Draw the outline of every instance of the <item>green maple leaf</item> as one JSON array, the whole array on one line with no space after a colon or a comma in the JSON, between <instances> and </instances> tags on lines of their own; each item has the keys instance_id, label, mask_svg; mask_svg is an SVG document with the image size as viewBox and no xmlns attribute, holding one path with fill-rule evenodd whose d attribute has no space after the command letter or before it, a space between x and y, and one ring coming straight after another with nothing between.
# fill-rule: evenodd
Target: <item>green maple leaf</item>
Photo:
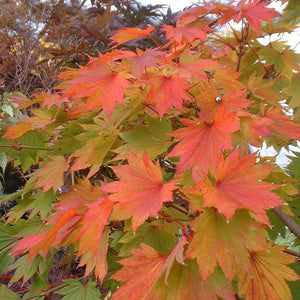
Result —
<instances>
[{"instance_id":1,"label":"green maple leaf","mask_svg":"<svg viewBox=\"0 0 300 300\"><path fill-rule=\"evenodd\" d=\"M162 119L163 120L148 117L148 121L146 125L137 125L131 130L126 131L121 133L120 136L128 143L115 150L119 154L117 159L123 159L126 157L128 150L135 152L140 152L147 151L151 158L155 157L159 154L165 151L171 144L171 139L169 135L172 129L170 120Z\"/></svg>"},{"instance_id":2,"label":"green maple leaf","mask_svg":"<svg viewBox=\"0 0 300 300\"><path fill-rule=\"evenodd\" d=\"M1 284L0 287L0 297L1 299L12 300L18 300L20 299L17 294L15 294L12 290L5 286L6 285Z\"/></svg>"},{"instance_id":3,"label":"green maple leaf","mask_svg":"<svg viewBox=\"0 0 300 300\"><path fill-rule=\"evenodd\" d=\"M274 65L276 71L281 72L291 81L294 75L294 70L299 71L300 55L296 53L288 47L282 48L284 46L272 43L272 47L265 47L260 50L259 55L260 59L265 61L267 65Z\"/></svg>"},{"instance_id":4,"label":"green maple leaf","mask_svg":"<svg viewBox=\"0 0 300 300\"><path fill-rule=\"evenodd\" d=\"M289 102L289 106L290 108L294 108L300 106L300 76L294 76L291 83L285 88L283 90L287 95L291 97L290 101Z\"/></svg>"},{"instance_id":5,"label":"green maple leaf","mask_svg":"<svg viewBox=\"0 0 300 300\"><path fill-rule=\"evenodd\" d=\"M59 294L63 295L63 296L62 300L99 300L100 296L100 292L96 287L96 283L90 280L89 280L87 284L84 285L79 281L75 279L69 279L64 281L67 285L61 289L59 290Z\"/></svg>"}]
</instances>

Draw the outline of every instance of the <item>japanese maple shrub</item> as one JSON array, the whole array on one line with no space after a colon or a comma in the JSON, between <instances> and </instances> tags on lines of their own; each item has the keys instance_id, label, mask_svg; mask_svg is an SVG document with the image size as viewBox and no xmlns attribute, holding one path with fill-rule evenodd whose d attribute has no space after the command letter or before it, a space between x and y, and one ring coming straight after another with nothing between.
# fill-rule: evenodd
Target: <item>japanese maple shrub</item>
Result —
<instances>
[{"instance_id":1,"label":"japanese maple shrub","mask_svg":"<svg viewBox=\"0 0 300 300\"><path fill-rule=\"evenodd\" d=\"M90 58L87 65L68 69L59 75L61 82L54 93L38 94L31 100L13 96L20 111L29 110L28 116L20 119L3 114L1 148L25 176L27 181L23 189L3 198L6 202L16 200L17 204L2 218L0 239L2 283L9 279L10 289L2 284L0 293L19 299L15 292L24 299L44 298L55 293L66 299L101 299L125 300L155 299L159 300L228 299L242 298L263 300L292 299L292 294L286 281L296 281L299 277L288 265L296 260L285 247L274 244L275 237L269 210L283 205L284 213L294 217L289 202L297 191L293 185L295 180L274 164L274 160L250 152L251 146L260 147L265 143L279 149L300 139L299 111L300 101L295 92L299 83L299 56L282 40L269 41L264 47L259 40L275 34L294 30L298 17L291 17L297 1L289 1L282 15L259 0L241 0L227 5L211 1L188 9L179 14L176 25L150 26L146 29L126 28L113 33L111 50ZM133 47L135 40L150 39L157 46L143 50ZM55 282L50 276L59 265L61 277ZM74 263L79 272L70 274L71 267ZM22 279L26 286L14 287Z\"/></svg>"}]
</instances>

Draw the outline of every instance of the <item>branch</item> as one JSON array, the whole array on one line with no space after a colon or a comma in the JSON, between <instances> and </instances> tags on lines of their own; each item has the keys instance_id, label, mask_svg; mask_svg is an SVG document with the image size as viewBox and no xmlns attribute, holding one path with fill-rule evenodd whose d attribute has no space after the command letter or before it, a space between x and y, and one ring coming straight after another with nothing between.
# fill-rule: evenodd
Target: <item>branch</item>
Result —
<instances>
[{"instance_id":1,"label":"branch","mask_svg":"<svg viewBox=\"0 0 300 300\"><path fill-rule=\"evenodd\" d=\"M110 247L108 248L108 252L109 252L114 255L117 256L119 255L119 252L114 249Z\"/></svg>"},{"instance_id":2,"label":"branch","mask_svg":"<svg viewBox=\"0 0 300 300\"><path fill-rule=\"evenodd\" d=\"M290 231L298 237L299 240L300 238L300 225L295 222L291 217L287 215L282 211L281 207L276 207L272 209L273 211L279 218L289 229Z\"/></svg>"},{"instance_id":3,"label":"branch","mask_svg":"<svg viewBox=\"0 0 300 300\"><path fill-rule=\"evenodd\" d=\"M22 148L26 149L41 150L54 150L51 148L36 147L34 146L20 145L16 146L18 147L17 149L14 146L10 145L0 145L0 148L4 147L13 148L11 147L15 148L16 150L21 150Z\"/></svg>"},{"instance_id":4,"label":"branch","mask_svg":"<svg viewBox=\"0 0 300 300\"><path fill-rule=\"evenodd\" d=\"M300 253L293 251L294 250L285 249L283 252L293 256L297 258L295 259L298 261L300 261Z\"/></svg>"}]
</instances>

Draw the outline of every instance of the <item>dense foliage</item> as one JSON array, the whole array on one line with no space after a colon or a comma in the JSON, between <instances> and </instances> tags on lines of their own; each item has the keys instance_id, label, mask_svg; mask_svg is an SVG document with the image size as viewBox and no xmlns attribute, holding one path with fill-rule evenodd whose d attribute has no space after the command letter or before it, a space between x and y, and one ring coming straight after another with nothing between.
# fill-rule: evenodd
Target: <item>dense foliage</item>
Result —
<instances>
[{"instance_id":1,"label":"dense foliage","mask_svg":"<svg viewBox=\"0 0 300 300\"><path fill-rule=\"evenodd\" d=\"M241 0L227 5L212 1L195 6L178 14L175 24L155 25L151 18L143 20L145 27L134 22L108 36L116 28L107 26L112 19L119 16L122 1L110 2L101 7L104 18L97 19L104 28L97 38L99 53L89 57L87 63L75 67L73 54L81 53L76 48L73 53L63 52L60 60L70 67L58 75L59 83L53 88L28 98L19 94L5 94L2 111L0 149L0 166L4 171L8 160L21 175L23 181L18 192L2 196L2 201L8 208L2 217L0 227L0 297L12 299L118 299L123 300L158 299L272 299L292 299L297 293L295 265L289 267L299 256L297 249L279 245L278 238L300 236L297 221L300 209L293 200L298 197L299 171L299 155L286 171L274 164L274 158L262 157L251 149L265 144L278 150L300 141L299 56L279 36L277 40L271 39L274 35L293 31L297 25L300 9L298 1L290 0L282 13L268 7L268 3L257 0ZM79 38L75 19L69 23L76 27L68 32L70 40ZM96 43L89 43L83 34L82 47L89 47L91 54ZM263 46L262 38L268 43Z\"/></svg>"}]
</instances>

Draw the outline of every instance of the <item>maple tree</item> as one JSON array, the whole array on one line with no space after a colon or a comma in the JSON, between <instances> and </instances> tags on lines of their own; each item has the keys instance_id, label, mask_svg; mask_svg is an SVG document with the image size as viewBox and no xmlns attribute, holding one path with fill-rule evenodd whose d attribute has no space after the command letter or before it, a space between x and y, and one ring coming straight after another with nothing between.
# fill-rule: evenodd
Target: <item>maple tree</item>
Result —
<instances>
[{"instance_id":1,"label":"maple tree","mask_svg":"<svg viewBox=\"0 0 300 300\"><path fill-rule=\"evenodd\" d=\"M284 32L292 32L300 18L290 17L297 1L289 0L282 14L259 0L241 0L227 4L210 1L183 11L177 16L176 25L152 26L143 29L132 27L123 28L112 34L108 51L89 58L88 63L77 68L68 68L58 75L61 82L50 92L35 95L30 99L17 95L10 95L17 111L26 111L27 115L2 113L0 148L26 179L24 187L14 193L2 196L2 202L15 204L0 220L0 282L0 295L14 299L44 299L52 295L61 295L63 299L216 299L291 299L297 292L293 284L300 276L289 265L299 259L300 253L275 244L279 233L285 234L285 225L299 238L299 225L295 222L299 209L292 200L298 195L299 173L292 163L289 173L274 164L274 159L251 152L252 146L273 145L277 150L295 143L300 137L298 84L300 56L279 39L262 46L260 39ZM52 282L49 275L59 266L61 274L59 280ZM143 49L139 46L142 40L150 40L149 46ZM15 286L21 282L25 284L20 289Z\"/></svg>"}]
</instances>

